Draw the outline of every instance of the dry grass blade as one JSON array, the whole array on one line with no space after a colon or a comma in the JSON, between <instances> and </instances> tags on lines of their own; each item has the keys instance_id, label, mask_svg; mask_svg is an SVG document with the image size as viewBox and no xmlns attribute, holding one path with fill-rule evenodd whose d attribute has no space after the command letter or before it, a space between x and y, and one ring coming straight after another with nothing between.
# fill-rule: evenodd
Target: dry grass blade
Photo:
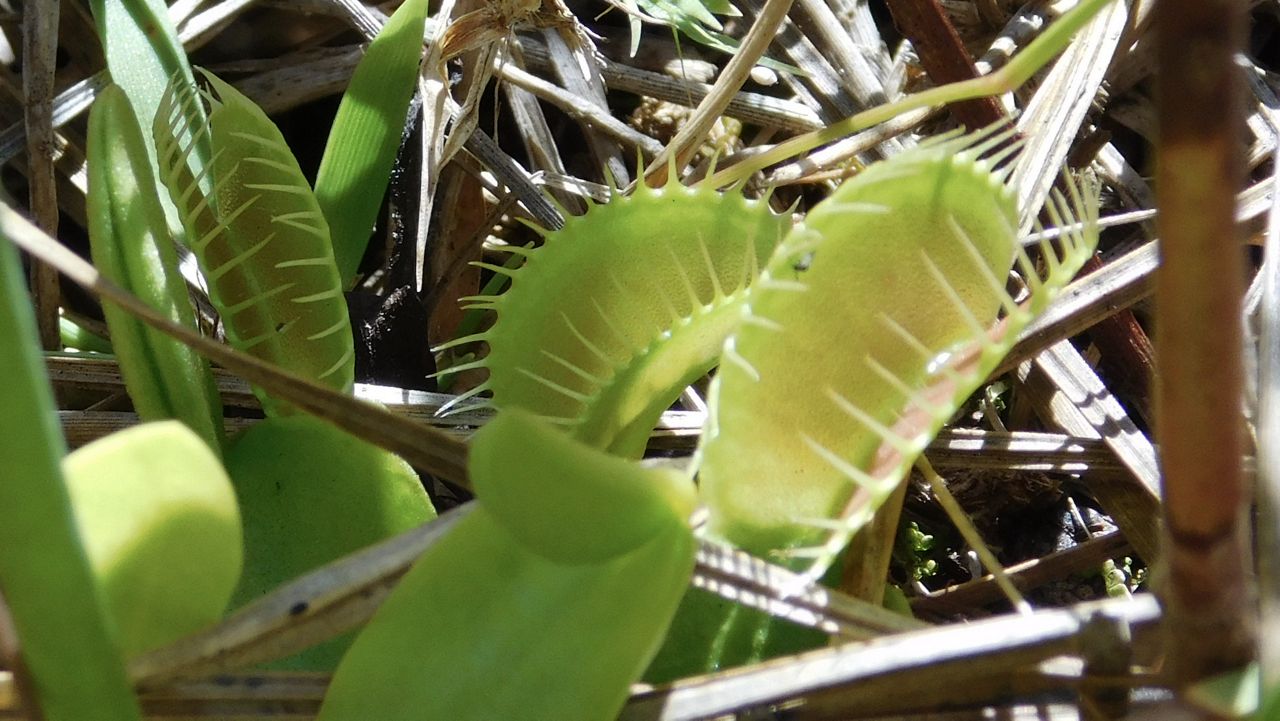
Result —
<instances>
[{"instance_id":1,"label":"dry grass blade","mask_svg":"<svg viewBox=\"0 0 1280 721\"><path fill-rule=\"evenodd\" d=\"M304 380L169 321L131 294L105 279L88 263L42 232L12 209L0 203L0 234L43 262L55 267L75 283L117 304L143 322L189 345L202 355L286 400L305 412L322 417L356 436L399 454L418 469L465 485L465 443L452 436L393 414L377 406Z\"/></svg>"},{"instance_id":2,"label":"dry grass blade","mask_svg":"<svg viewBox=\"0 0 1280 721\"><path fill-rule=\"evenodd\" d=\"M1067 341L1062 341L1020 369L1018 376L1026 392L1034 398L1046 421L1074 435L1101 439L1118 455L1132 475L1112 482L1096 482L1091 489L1115 518L1138 553L1145 559L1157 558L1160 548L1158 523L1159 503L1159 476L1154 449L1150 442L1136 427L1103 383ZM1056 352L1063 345L1066 352Z\"/></svg>"},{"instance_id":3,"label":"dry grass blade","mask_svg":"<svg viewBox=\"0 0 1280 721\"><path fill-rule=\"evenodd\" d=\"M845 718L851 708L860 716L920 713L962 704L982 704L1006 697L1074 687L1081 678L1037 669L1038 663L1057 655L1075 653L1078 641L1096 617L1117 621L1135 632L1149 629L1159 617L1159 606L1151 596L1137 596L1132 599L1085 604L1071 609L1043 611L905 633L866 643L849 644L750 667L686 680L634 696L620 718L630 721L680 721L752 713L771 707L786 706L788 719Z\"/></svg>"},{"instance_id":4,"label":"dry grass blade","mask_svg":"<svg viewBox=\"0 0 1280 721\"><path fill-rule=\"evenodd\" d=\"M452 510L419 528L352 555L299 578L247 606L213 628L132 660L129 669L133 681L141 689L164 687L178 681L210 676L283 658L364 624L415 560L474 507L469 505Z\"/></svg>"}]
</instances>

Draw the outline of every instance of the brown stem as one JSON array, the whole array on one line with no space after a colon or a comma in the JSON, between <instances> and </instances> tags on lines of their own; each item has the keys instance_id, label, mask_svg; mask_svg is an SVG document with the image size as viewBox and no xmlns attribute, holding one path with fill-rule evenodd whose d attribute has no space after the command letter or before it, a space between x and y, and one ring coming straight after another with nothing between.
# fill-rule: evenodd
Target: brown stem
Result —
<instances>
[{"instance_id":1,"label":"brown stem","mask_svg":"<svg viewBox=\"0 0 1280 721\"><path fill-rule=\"evenodd\" d=\"M1159 385L1157 427L1162 457L1166 531L1165 561L1168 571L1163 591L1167 615L1169 663L1176 682L1183 683L1240 666L1253 656L1255 616L1248 580L1248 546L1244 518L1248 496L1240 468L1243 452L1241 318L1244 273L1241 240L1234 221L1236 194L1243 181L1243 85L1232 56L1242 47L1246 6L1242 0L1161 0L1156 15L1160 136L1157 181L1162 259L1157 275Z\"/></svg>"},{"instance_id":2,"label":"brown stem","mask_svg":"<svg viewBox=\"0 0 1280 721\"><path fill-rule=\"evenodd\" d=\"M926 72L936 86L978 77L972 58L937 0L892 0L888 4L896 26L911 42ZM1004 111L997 99L993 96L951 104L948 108L960 122L970 129L981 128L1006 118Z\"/></svg>"}]
</instances>

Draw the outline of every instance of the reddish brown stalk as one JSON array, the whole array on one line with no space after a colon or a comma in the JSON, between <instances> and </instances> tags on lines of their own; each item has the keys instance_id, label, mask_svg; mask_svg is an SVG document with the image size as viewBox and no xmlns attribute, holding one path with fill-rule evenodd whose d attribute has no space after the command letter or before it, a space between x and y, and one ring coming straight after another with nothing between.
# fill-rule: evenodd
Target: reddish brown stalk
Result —
<instances>
[{"instance_id":1,"label":"reddish brown stalk","mask_svg":"<svg viewBox=\"0 0 1280 721\"><path fill-rule=\"evenodd\" d=\"M1113 393L1127 401L1128 410L1149 423L1151 419L1151 384L1154 377L1154 349L1150 339L1131 310L1124 309L1098 323L1089 330L1090 337L1101 353L1101 364L1108 380L1108 386ZM1087 274L1102 269L1103 263L1095 257L1086 262L1082 272Z\"/></svg>"},{"instance_id":2,"label":"reddish brown stalk","mask_svg":"<svg viewBox=\"0 0 1280 721\"><path fill-rule=\"evenodd\" d=\"M888 4L896 26L911 42L927 74L937 86L978 77L972 58L964 46L957 32L937 0L892 0ZM1007 118L997 98L987 97L952 104L948 108L962 124L971 129L981 128Z\"/></svg>"},{"instance_id":3,"label":"reddish brown stalk","mask_svg":"<svg viewBox=\"0 0 1280 721\"><path fill-rule=\"evenodd\" d=\"M1162 258L1157 277L1159 382L1156 426L1161 450L1166 526L1164 601L1167 615L1168 662L1175 680L1182 684L1240 666L1254 655L1255 610L1248 580L1248 546L1244 519L1248 497L1241 468L1243 449L1241 329L1240 317L1243 289L1242 239L1235 225L1235 197L1243 182L1243 83L1233 56L1242 47L1246 6L1243 0L1161 0L1156 12L1160 136L1157 180Z\"/></svg>"},{"instance_id":4,"label":"reddish brown stalk","mask_svg":"<svg viewBox=\"0 0 1280 721\"><path fill-rule=\"evenodd\" d=\"M48 234L56 235L58 224L58 208L54 159L58 153L52 121L52 108L59 16L59 4L54 0L35 0L25 5L23 31L23 61L24 119L26 125L30 192L30 207L36 224ZM60 350L58 309L62 300L57 272L42 264L33 264L31 272L38 330L43 348L50 350Z\"/></svg>"},{"instance_id":5,"label":"reddish brown stalk","mask_svg":"<svg viewBox=\"0 0 1280 721\"><path fill-rule=\"evenodd\" d=\"M936 0L894 0L888 4L897 26L912 42L924 68L935 84L957 82L977 77L977 72L972 59L946 14ZM1149 398L1149 380L1154 374L1152 343L1132 312L1126 309L1098 323L1090 333L1102 354L1104 365L1111 371L1110 375L1122 379L1123 388L1132 392L1121 395L1132 400L1136 410L1144 419L1148 418ZM991 97L951 105L950 110L960 122L971 128L980 128L1007 118L997 99ZM1085 266L1085 273L1101 268L1101 262L1094 260Z\"/></svg>"}]
</instances>

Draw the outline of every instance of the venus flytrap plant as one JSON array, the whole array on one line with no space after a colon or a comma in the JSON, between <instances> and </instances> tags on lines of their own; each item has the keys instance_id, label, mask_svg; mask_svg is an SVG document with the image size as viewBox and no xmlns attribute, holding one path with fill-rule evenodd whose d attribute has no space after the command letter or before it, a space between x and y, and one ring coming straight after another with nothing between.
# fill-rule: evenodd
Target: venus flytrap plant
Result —
<instances>
[{"instance_id":1,"label":"venus flytrap plant","mask_svg":"<svg viewBox=\"0 0 1280 721\"><path fill-rule=\"evenodd\" d=\"M807 576L816 580L908 472L912 463L941 427L992 372L1018 334L1091 255L1096 238L1095 197L1083 197L1068 178L1069 199L1055 194L1045 209L1057 226L1084 220L1084 230L1061 234L1057 247L1044 241L1039 248L1047 270L1044 280L1016 240L1017 207L998 164L1017 148L1011 145L987 158L981 156L1008 139L1007 133L984 132L935 140L866 169L809 212L802 227L788 236L751 291L739 330L726 342L724 360L711 392L711 412L700 451L699 476L710 514L709 530L752 552L812 556ZM1021 306L1005 291L1005 280L1015 261L1031 293ZM834 343L841 349L797 363L789 350ZM998 334L987 333L1000 310L1006 315Z\"/></svg>"},{"instance_id":2,"label":"venus flytrap plant","mask_svg":"<svg viewBox=\"0 0 1280 721\"><path fill-rule=\"evenodd\" d=\"M353 341L325 218L278 131L260 110L231 87L206 74L206 91L195 88L192 71L171 27L154 16L166 9L145 0L96 7L100 32L117 69L125 56L158 58L145 66L161 75L130 74L129 102L117 87L103 92L95 109L90 207L96 207L94 255L102 272L189 328L190 311L155 194L146 191L154 182L145 142L132 115L151 123L163 179L233 344L343 391L351 390ZM133 589L166 607L136 603L129 607L176 623L155 623L153 634L129 647L152 646L157 634L181 626L176 621L198 615L206 623L222 612L233 589L236 604L246 602L302 572L432 518L435 513L415 473L401 459L311 418L270 418L233 441L225 456L244 515L245 577L239 578L240 530L235 532L236 570L225 589L185 585L169 568L148 573L115 559L100 564L101 577L169 580ZM321 184L331 216L340 218L350 275L363 250L382 191L367 176L390 163L412 89L425 14L425 1L406 2L369 50L336 122ZM109 321L135 406L144 418L177 417L202 429L199 399L212 386L207 367L190 363L190 351L146 330L108 305ZM164 535L145 504L130 508L106 503L124 515L111 527L140 546ZM346 642L340 638L280 664L284 667L332 670ZM221 409L210 392L213 426L206 435L213 448L221 447ZM265 409L274 417L291 409L260 392ZM94 487L100 497L122 489L127 483ZM107 580L105 585L129 593L129 584ZM224 577L211 567L208 582ZM129 457L113 461L127 470Z\"/></svg>"},{"instance_id":3,"label":"venus flytrap plant","mask_svg":"<svg viewBox=\"0 0 1280 721\"><path fill-rule=\"evenodd\" d=\"M316 199L277 128L258 107L226 83L202 71L207 88L175 82L162 101L153 126L164 180L178 209L232 346L338 391L351 392L354 374L354 339L327 223ZM246 603L299 574L433 518L436 514L415 472L399 458L313 418L291 418L292 408L255 388L269 418L236 438L226 453L227 466L235 483L245 519L246 569L235 600ZM334 667L347 641L337 640L282 663L280 667L325 670ZM193 148L206 141L212 150L205 177L193 174L187 159ZM191 127L192 105L206 106L208 122ZM347 196L336 207L352 209L356 200Z\"/></svg>"},{"instance_id":4,"label":"venus flytrap plant","mask_svg":"<svg viewBox=\"0 0 1280 721\"><path fill-rule=\"evenodd\" d=\"M311 190L278 129L259 108L232 87L206 72L207 89L175 82L162 100L155 119L154 132L162 174L209 286L210 298L219 312L231 346L342 391L351 391L354 375L354 352L351 326L330 241L328 226ZM211 184L207 191L202 188L205 177L193 174L187 159L199 143L209 143L212 157L205 171ZM256 390L268 414L288 413L288 409ZM205 105L209 119L202 126L191 127L194 105Z\"/></svg>"},{"instance_id":5,"label":"venus flytrap plant","mask_svg":"<svg viewBox=\"0 0 1280 721\"><path fill-rule=\"evenodd\" d=\"M718 240L716 226L685 233L681 248L654 243L667 287L646 276L644 284L559 255L563 275L539 281L537 258L556 259L555 237L517 273L512 293L522 285L546 301L577 300L598 316L585 331L586 316L478 298L511 318L525 312L557 346L535 346L521 358L490 364L490 371L513 375L512 387L544 388L551 412L514 401L475 437L471 466L480 506L412 570L343 660L322 711L323 719L552 717L610 718L656 649L688 581L694 543L688 520L694 502L688 480L638 468L544 425L534 415L548 416L598 447L633 455L668 394L709 363L722 343L727 361L719 385L702 455L712 467L734 438L743 436L726 398L730 384L762 384L783 355L795 364L796 348L764 339L792 328L803 337L842 299L832 286L858 279L845 273L907 273L948 312L940 320L897 320L898 306L859 290L873 323L865 330L890 340L860 339L849 366L881 387L870 397L824 376L841 369L833 362L788 369L806 374L823 393L800 402L859 437L834 439L768 414L791 399L762 403L748 397L742 408L761 408L759 423L800 437L790 452L826 477L815 504L803 498L777 512L744 509L722 485L707 493L711 527L761 552L813 548L812 575L829 562L845 537L867 518L877 496L965 393L964 386L979 383L1016 333L1091 252L1091 229L1041 249L1049 268L1043 280L1000 221L1007 215L1008 195L967 139L941 141L960 156L884 167L812 211L806 224L786 237L763 265L787 225L765 212L740 213L747 223L730 224L719 212L745 200L674 186L655 192L648 205L701 213L741 234L735 242ZM316 212L305 203L267 212L264 199L302 195L285 160L260 148L266 136L212 120L251 115L228 87L211 79L211 91L182 90L160 123L173 151L165 162L175 199L194 229L192 244L216 245L205 271L221 294L243 298L223 309L232 340L277 362L310 343L276 343L275 335L302 322L271 308L232 333L237 314L295 290L279 260L267 263L262 278L241 281L234 276L265 257L278 221L314 237ZM893 231L908 248L885 251L852 243L843 226L852 218L866 231L891 222L880 208L910 206L935 223L920 228L939 237L913 238L908 226ZM1055 225L1092 217L1091 196L1070 191L1048 211ZM624 211L605 224L603 207L583 220L623 237L655 219ZM1015 262L1032 294L1019 306L1004 291L1004 275ZM182 156L206 138L216 155L208 171L189 170ZM210 126L191 124L179 116L192 103L209 103ZM773 504L768 483L747 478L747 494ZM489 680L515 658L519 671L495 690ZM889 177L907 177L912 189L893 198ZM327 377L326 366L303 363L302 375ZM580 294L575 273L588 277L593 297ZM633 310L630 299L639 293L657 301ZM503 332L497 326L482 339L500 347ZM218 155L220 146L266 162ZM994 331L986 330L1001 307L1007 320ZM1102 4L1086 0L1072 20ZM627 271L643 272L649 261L634 261ZM501 381L490 381L501 406ZM763 283L749 269L767 268Z\"/></svg>"},{"instance_id":6,"label":"venus flytrap plant","mask_svg":"<svg viewBox=\"0 0 1280 721\"><path fill-rule=\"evenodd\" d=\"M519 270L484 264L493 271L513 276L509 288L500 295L469 298L471 307L495 310L499 322L491 330L452 341L441 349L484 340L490 349L484 358L446 370L449 374L472 366L489 369L489 381L459 397L458 403L488 389L497 408L522 408L536 412L586 444L624 456L639 457L655 421L682 389L715 365L724 339L737 322L748 287L789 226L788 218L771 213L765 201L685 188L664 190L641 187L629 197L616 194L609 204L594 206L586 217L568 218L563 229L547 235L547 242L538 249L509 248L527 260ZM661 217L679 218L678 224L652 222Z\"/></svg>"}]
</instances>

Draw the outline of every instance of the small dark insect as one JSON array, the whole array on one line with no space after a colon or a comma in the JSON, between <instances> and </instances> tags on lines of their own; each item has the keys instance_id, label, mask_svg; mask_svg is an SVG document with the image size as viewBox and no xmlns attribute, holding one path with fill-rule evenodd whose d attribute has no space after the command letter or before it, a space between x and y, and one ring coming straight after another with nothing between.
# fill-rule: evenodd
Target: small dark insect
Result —
<instances>
[{"instance_id":1,"label":"small dark insect","mask_svg":"<svg viewBox=\"0 0 1280 721\"><path fill-rule=\"evenodd\" d=\"M793 269L797 272L804 272L810 269L815 256L815 251L809 251L798 258L792 265Z\"/></svg>"}]
</instances>

